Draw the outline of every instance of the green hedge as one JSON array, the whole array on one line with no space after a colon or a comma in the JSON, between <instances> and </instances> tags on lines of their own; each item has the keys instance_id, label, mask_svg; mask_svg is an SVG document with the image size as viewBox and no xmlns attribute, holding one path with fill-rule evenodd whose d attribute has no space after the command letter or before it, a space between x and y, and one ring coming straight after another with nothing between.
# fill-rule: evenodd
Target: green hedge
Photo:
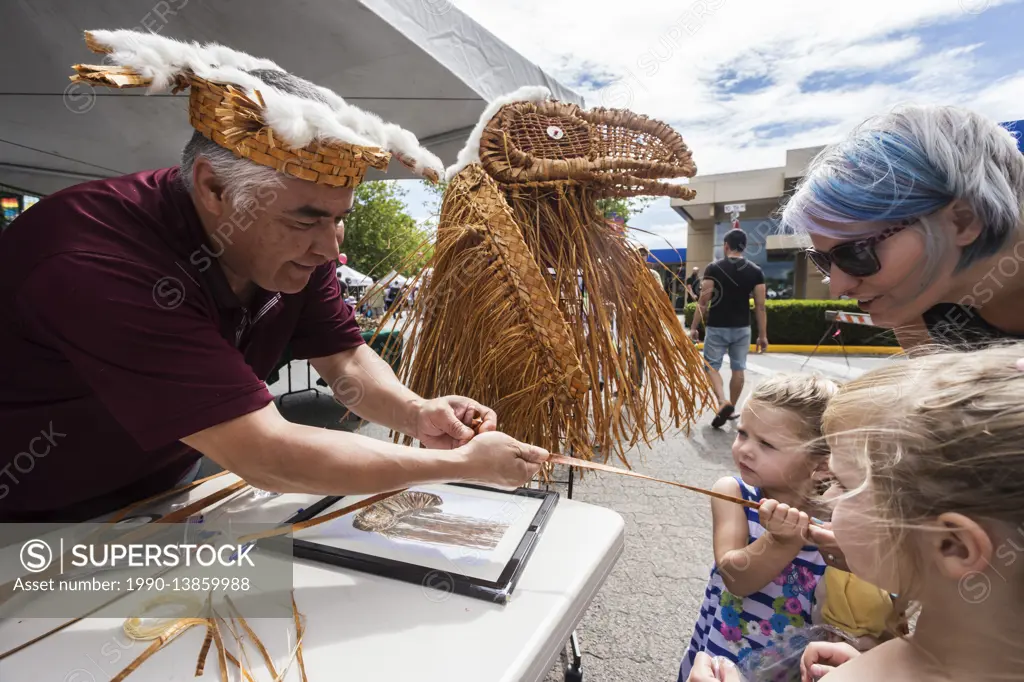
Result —
<instances>
[{"instance_id":1,"label":"green hedge","mask_svg":"<svg viewBox=\"0 0 1024 682\"><path fill-rule=\"evenodd\" d=\"M831 324L825 319L825 311L829 310L853 312L861 312L855 301L845 300L767 300L766 305L769 344L817 344ZM842 342L847 345L898 346L893 330L844 323L840 325ZM684 308L687 330L692 321L696 303L690 303ZM752 343L756 341L757 331L756 316L751 312ZM839 339L825 339L826 344L835 344Z\"/></svg>"}]
</instances>

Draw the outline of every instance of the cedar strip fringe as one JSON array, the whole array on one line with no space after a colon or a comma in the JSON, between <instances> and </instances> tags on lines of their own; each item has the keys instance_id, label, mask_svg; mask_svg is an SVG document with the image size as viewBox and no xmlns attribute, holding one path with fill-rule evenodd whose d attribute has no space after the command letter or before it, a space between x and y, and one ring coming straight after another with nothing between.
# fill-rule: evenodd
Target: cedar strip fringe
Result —
<instances>
[{"instance_id":1,"label":"cedar strip fringe","mask_svg":"<svg viewBox=\"0 0 1024 682\"><path fill-rule=\"evenodd\" d=\"M407 339L399 377L418 395L464 394L492 408L501 416L500 431L553 452L567 448L590 461L598 450L606 459L613 451L628 469L627 449L665 435L664 414L675 428L691 424L713 398L701 355L684 331L667 296L623 234L611 230L595 204L605 190L574 182L500 186L478 165L468 166L453 178L446 189L429 277L421 277L421 288L405 329Z\"/></svg>"}]
</instances>

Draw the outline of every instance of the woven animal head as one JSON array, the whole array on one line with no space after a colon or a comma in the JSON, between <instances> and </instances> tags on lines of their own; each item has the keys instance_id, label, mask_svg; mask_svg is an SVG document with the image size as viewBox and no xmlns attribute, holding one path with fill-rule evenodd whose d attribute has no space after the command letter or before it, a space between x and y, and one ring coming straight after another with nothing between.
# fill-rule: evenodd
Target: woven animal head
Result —
<instances>
[{"instance_id":1,"label":"woven animal head","mask_svg":"<svg viewBox=\"0 0 1024 682\"><path fill-rule=\"evenodd\" d=\"M547 89L527 88L493 104L485 114L455 166L447 170L449 179L469 163L479 163L498 184L549 187L569 182L587 186L594 197L653 195L692 199L696 193L687 186L664 181L671 178L692 177L696 174L691 152L680 135L665 123L624 109L582 109L577 105L548 99Z\"/></svg>"}]
</instances>

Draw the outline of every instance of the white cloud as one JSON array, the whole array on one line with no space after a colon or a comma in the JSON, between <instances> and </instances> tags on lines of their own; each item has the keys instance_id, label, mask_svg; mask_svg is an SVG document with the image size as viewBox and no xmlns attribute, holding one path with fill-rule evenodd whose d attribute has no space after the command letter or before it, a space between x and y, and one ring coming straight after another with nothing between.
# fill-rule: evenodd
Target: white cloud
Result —
<instances>
[{"instance_id":1,"label":"white cloud","mask_svg":"<svg viewBox=\"0 0 1024 682\"><path fill-rule=\"evenodd\" d=\"M1013 72L1013 65L1001 65L1005 78L980 83L974 75L980 63L976 44L956 45L937 53L912 31L946 23L951 36L957 35L957 22L973 20L981 8L991 8L1021 0L792 0L770 3L759 0L693 0L686 5L659 0L633 0L626 4L604 0L521 0L511 3L488 0L454 0L455 5L519 52L583 95L589 106L622 106L671 123L691 147L700 175L783 165L786 150L834 142L861 120L907 101L966 105L1000 121L1024 117L1020 95L1024 90L1024 69ZM671 238L675 247L685 244L685 223L668 206L667 200L659 200L630 223ZM822 71L858 73L881 71L904 75L901 82L850 83L840 88L803 92L800 82ZM746 94L722 95L721 82L727 76L729 80L761 79L767 86ZM664 240L636 235L653 248L664 248ZM592 86L576 85L585 76L591 78Z\"/></svg>"}]
</instances>

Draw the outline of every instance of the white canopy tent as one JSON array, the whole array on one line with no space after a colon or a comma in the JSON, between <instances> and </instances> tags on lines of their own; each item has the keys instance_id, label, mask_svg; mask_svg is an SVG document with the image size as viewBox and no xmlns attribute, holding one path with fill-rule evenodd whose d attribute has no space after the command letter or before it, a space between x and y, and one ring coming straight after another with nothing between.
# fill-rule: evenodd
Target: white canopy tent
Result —
<instances>
[{"instance_id":1,"label":"white canopy tent","mask_svg":"<svg viewBox=\"0 0 1024 682\"><path fill-rule=\"evenodd\" d=\"M345 282L350 287L366 287L370 286L375 282L372 278L357 271L346 265L341 265L336 270L340 280Z\"/></svg>"},{"instance_id":2,"label":"white canopy tent","mask_svg":"<svg viewBox=\"0 0 1024 682\"><path fill-rule=\"evenodd\" d=\"M393 269L386 275L380 278L379 281L380 286L384 287L399 286L399 287L403 286L408 282L408 278L403 276Z\"/></svg>"},{"instance_id":3,"label":"white canopy tent","mask_svg":"<svg viewBox=\"0 0 1024 682\"><path fill-rule=\"evenodd\" d=\"M544 85L562 100L583 104L583 100L488 32L445 0L307 0L285 3L275 0L219 0L213 4L184 0L100 0L74 3L61 0L35 0L5 6L6 35L0 43L0 60L9 65L0 82L0 183L33 194L44 195L85 180L174 165L191 133L187 115L187 94L146 96L141 90L97 90L68 81L74 63L101 63L102 57L86 50L83 30L126 28L151 31L180 41L217 42L273 61L293 73L331 89L349 102L410 130L447 165L453 162L489 100L526 85ZM397 179L414 177L395 160L385 177ZM383 177L372 169L367 177Z\"/></svg>"}]
</instances>

